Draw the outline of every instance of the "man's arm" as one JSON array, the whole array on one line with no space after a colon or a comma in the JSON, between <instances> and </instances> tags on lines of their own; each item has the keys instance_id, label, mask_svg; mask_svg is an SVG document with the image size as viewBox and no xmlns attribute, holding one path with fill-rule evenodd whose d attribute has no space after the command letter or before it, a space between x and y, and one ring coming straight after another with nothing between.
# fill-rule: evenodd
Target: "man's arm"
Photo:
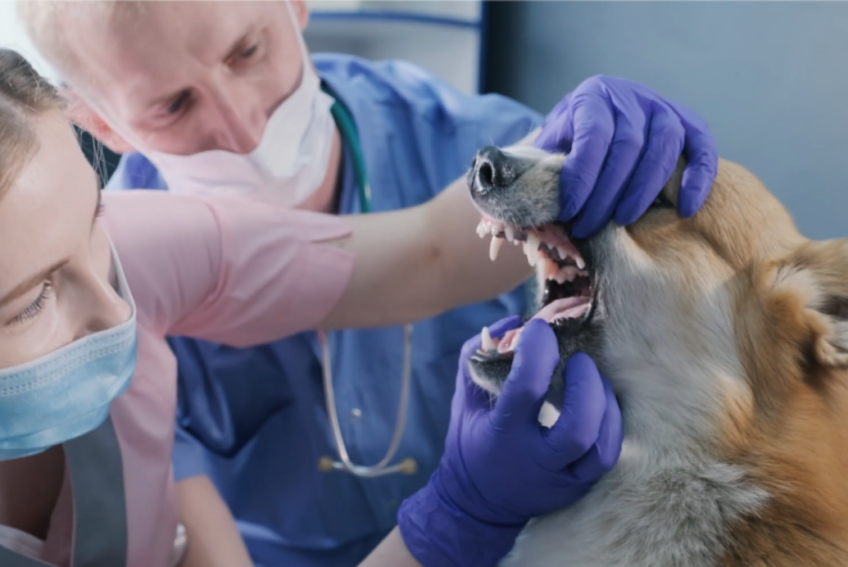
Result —
<instances>
[{"instance_id":1,"label":"man's arm","mask_svg":"<svg viewBox=\"0 0 848 567\"><path fill-rule=\"evenodd\" d=\"M395 527L385 539L380 544L358 567L423 567L410 553L405 544L400 534L399 528Z\"/></svg>"},{"instance_id":2,"label":"man's arm","mask_svg":"<svg viewBox=\"0 0 848 567\"><path fill-rule=\"evenodd\" d=\"M465 181L461 177L431 201L419 206L394 212L343 217L352 229L351 236L333 242L339 248L352 253L356 258L350 282L338 303L320 326L326 329L400 324L425 319L459 306L489 299L513 289L533 274L520 247L504 246L496 262L489 260L489 240L478 238L475 231L481 215L471 201ZM529 145L535 139L536 131L519 143Z\"/></svg>"}]
</instances>

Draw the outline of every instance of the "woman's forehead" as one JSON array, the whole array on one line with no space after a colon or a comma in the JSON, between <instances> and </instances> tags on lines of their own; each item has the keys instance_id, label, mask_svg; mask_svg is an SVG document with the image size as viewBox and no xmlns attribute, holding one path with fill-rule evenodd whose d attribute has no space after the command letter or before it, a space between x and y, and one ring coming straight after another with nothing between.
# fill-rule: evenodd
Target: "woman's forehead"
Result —
<instances>
[{"instance_id":1,"label":"woman's forehead","mask_svg":"<svg viewBox=\"0 0 848 567\"><path fill-rule=\"evenodd\" d=\"M13 272L26 267L19 264L49 262L51 258L69 254L76 246L79 240L87 238L90 233L94 203L97 199L96 176L79 148L73 130L60 111L55 110L33 119L33 127L37 136L38 148L0 200L0 265Z\"/></svg>"}]
</instances>

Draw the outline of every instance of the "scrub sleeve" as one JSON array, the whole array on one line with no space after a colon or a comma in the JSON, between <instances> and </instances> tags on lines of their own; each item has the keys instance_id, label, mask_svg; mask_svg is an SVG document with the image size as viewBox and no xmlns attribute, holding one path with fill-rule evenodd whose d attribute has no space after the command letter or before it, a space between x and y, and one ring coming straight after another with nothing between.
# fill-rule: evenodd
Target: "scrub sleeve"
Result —
<instances>
[{"instance_id":1,"label":"scrub sleeve","mask_svg":"<svg viewBox=\"0 0 848 567\"><path fill-rule=\"evenodd\" d=\"M261 344L302 331L315 329L334 307L348 284L354 263L354 255L324 243L350 235L350 228L336 216L279 208L236 198L183 196L152 191L104 194L107 229L121 257L130 286L139 308L139 318L157 334L184 335L241 348Z\"/></svg>"}]
</instances>

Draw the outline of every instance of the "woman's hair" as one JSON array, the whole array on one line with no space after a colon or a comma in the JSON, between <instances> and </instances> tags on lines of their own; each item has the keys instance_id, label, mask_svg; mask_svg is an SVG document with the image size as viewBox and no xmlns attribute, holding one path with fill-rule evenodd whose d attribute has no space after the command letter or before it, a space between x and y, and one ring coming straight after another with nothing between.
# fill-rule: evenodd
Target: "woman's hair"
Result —
<instances>
[{"instance_id":1,"label":"woman's hair","mask_svg":"<svg viewBox=\"0 0 848 567\"><path fill-rule=\"evenodd\" d=\"M25 58L13 50L0 48L0 198L14 182L21 171L38 149L38 141L33 125L34 119L48 111L63 108L63 100L56 88L52 85L33 68Z\"/></svg>"}]
</instances>

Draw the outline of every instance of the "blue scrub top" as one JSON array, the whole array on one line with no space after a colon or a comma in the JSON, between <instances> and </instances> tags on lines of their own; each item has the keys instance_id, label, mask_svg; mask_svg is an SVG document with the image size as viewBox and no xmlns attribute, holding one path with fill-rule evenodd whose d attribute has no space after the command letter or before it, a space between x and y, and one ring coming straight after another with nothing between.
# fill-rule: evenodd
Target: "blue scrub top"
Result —
<instances>
[{"instance_id":1,"label":"blue scrub top","mask_svg":"<svg viewBox=\"0 0 848 567\"><path fill-rule=\"evenodd\" d=\"M395 525L399 503L424 485L439 462L447 429L460 349L464 342L494 320L525 311L529 292L525 286L490 301L460 308L414 325L412 352L412 383L407 426L395 462L411 456L418 464L418 473L362 479L343 472L318 472L318 460L324 455L338 457L325 408L320 347L314 332L300 334L265 346L239 349L188 338L169 339L179 362L178 431L173 459L176 480L207 473L233 512L256 566L356 566ZM507 145L518 141L541 123L541 116L514 101L497 95L467 96L416 66L398 61L375 63L347 55L323 54L312 57L322 81L349 110L357 126L372 193L373 212L411 207L428 201L466 171L476 151L487 144ZM369 330L348 330L329 333L337 408L348 452L356 464L373 464L382 458L389 444L397 415L403 363L403 327ZM155 168L139 153L125 156L106 189L166 187ZM345 147L339 212L358 213L360 205L350 151Z\"/></svg>"}]
</instances>

